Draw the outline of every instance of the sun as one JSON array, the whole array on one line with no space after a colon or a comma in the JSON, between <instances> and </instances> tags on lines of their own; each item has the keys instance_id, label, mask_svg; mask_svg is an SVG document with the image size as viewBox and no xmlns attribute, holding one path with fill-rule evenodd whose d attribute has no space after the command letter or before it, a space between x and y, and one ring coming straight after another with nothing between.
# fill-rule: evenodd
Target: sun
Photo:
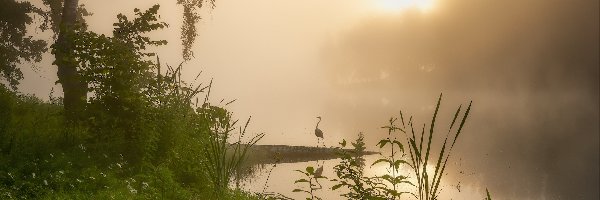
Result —
<instances>
[{"instance_id":1,"label":"sun","mask_svg":"<svg viewBox=\"0 0 600 200\"><path fill-rule=\"evenodd\" d=\"M376 3L376 7L380 10L386 12L397 12L409 9L417 9L423 12L429 12L434 6L435 0L377 0Z\"/></svg>"}]
</instances>

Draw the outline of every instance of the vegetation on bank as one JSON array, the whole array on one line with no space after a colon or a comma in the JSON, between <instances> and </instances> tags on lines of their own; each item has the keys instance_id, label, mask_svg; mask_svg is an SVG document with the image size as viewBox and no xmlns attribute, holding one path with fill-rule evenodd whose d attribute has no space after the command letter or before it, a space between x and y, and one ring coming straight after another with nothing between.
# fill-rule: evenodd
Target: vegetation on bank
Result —
<instances>
[{"instance_id":1,"label":"vegetation on bank","mask_svg":"<svg viewBox=\"0 0 600 200\"><path fill-rule=\"evenodd\" d=\"M389 156L380 153L380 158L373 162L370 167L381 163L387 165L387 173L370 177L364 174L365 164L364 153L366 146L362 132L356 141L351 143L353 150L345 150L347 143L344 139L337 148L337 154L341 157L341 161L334 167L336 177L329 178L322 175L322 165L316 171L313 166L309 166L304 170L295 170L304 176L295 181L297 188L292 191L306 194L306 200L323 199L314 193L319 190L337 190L345 187L347 192L340 195L347 199L403 199L434 200L439 199L440 191L440 184L446 171L447 164L455 144L460 135L471 110L471 102L462 115L462 119L458 118L461 113L462 105L458 107L443 139L442 146L436 156L433 149L432 141L437 137L434 130L442 98L440 94L428 131L427 131L424 123L420 132L415 132L414 124L412 116L406 121L402 112L400 112L400 125L397 124L398 118L390 118L389 123L383 127L388 133L387 137L379 141L376 146L383 152L388 152ZM331 188L324 188L319 181L331 180L334 184ZM271 199L289 199L281 194L266 196ZM404 166L408 166L412 173L403 173L400 169ZM491 195L486 188L485 200L491 200Z\"/></svg>"},{"instance_id":2,"label":"vegetation on bank","mask_svg":"<svg viewBox=\"0 0 600 200\"><path fill-rule=\"evenodd\" d=\"M101 35L84 29L75 29L68 32L75 50L72 54L64 55L65 59L78 65L81 77L88 85L88 93L93 94L86 102L83 110L69 115L64 108L63 99L51 97L48 103L35 97L21 94L0 83L0 199L203 199L210 198L228 199L253 198L243 192L227 188L231 178L245 155L245 149L243 133L231 140L238 128L230 113L222 107L211 105L208 99L211 85L193 85L181 80L182 67L161 66L159 59L153 53L145 51L148 46L166 44L166 41L154 41L143 34L166 27L166 23L158 22L158 5L145 11L135 10L136 18L130 19L120 14L112 36ZM233 141L239 147L234 160L224 154L223 148L237 148L227 143ZM205 99L199 103L198 98L202 93ZM252 138L251 144L261 138Z\"/></svg>"}]
</instances>

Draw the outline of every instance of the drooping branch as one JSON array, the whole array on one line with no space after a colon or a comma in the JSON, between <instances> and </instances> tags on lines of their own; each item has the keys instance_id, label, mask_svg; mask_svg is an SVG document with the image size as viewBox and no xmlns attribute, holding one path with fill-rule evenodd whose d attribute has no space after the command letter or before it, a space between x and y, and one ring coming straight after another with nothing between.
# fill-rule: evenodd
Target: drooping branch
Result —
<instances>
[{"instance_id":1,"label":"drooping branch","mask_svg":"<svg viewBox=\"0 0 600 200\"><path fill-rule=\"evenodd\" d=\"M184 10L183 15L183 24L181 28L181 37L183 47L182 51L183 59L187 61L194 57L193 54L192 47L198 34L197 32L196 25L201 19L199 12L203 7L205 3L210 3L210 9L214 9L216 5L214 0L177 0L177 4L182 5Z\"/></svg>"}]
</instances>

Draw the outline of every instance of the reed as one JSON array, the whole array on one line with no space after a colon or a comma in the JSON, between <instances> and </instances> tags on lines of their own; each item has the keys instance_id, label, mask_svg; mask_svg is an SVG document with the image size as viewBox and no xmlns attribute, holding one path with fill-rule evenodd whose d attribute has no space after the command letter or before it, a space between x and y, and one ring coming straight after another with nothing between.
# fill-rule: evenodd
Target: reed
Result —
<instances>
[{"instance_id":1,"label":"reed","mask_svg":"<svg viewBox=\"0 0 600 200\"><path fill-rule=\"evenodd\" d=\"M409 151L410 159L410 165L415 175L417 180L415 197L421 200L434 200L438 199L440 189L439 187L454 146L464 126L470 112L472 102L470 102L457 128L454 128L463 105L458 107L450 124L441 148L438 154L438 158L435 163L435 167L431 170L427 169L427 165L431 162L432 148L432 143L435 133L434 129L443 94L440 94L432 119L427 137L425 137L425 125L423 125L419 138L415 133L412 115L409 119L407 124L401 111L400 115L403 128L399 129L406 135L406 143L410 145Z\"/></svg>"}]
</instances>

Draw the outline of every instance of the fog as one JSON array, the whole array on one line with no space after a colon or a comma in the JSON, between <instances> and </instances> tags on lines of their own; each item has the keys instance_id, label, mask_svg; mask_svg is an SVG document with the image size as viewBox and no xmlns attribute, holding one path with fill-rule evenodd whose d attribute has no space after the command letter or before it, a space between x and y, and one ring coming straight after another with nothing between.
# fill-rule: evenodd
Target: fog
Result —
<instances>
[{"instance_id":1,"label":"fog","mask_svg":"<svg viewBox=\"0 0 600 200\"><path fill-rule=\"evenodd\" d=\"M240 120L252 116L251 129L255 132L265 132L264 144L317 145L313 132L317 116L323 117L320 127L325 133L325 144L334 145L342 139L353 140L360 131L365 133L367 144L372 146L387 133L379 128L400 111L414 115L418 124L429 123L437 96L443 94L439 131L444 132L457 105L473 102L473 109L453 156L455 173L448 175L451 179L488 188L499 199L599 199L599 175L599 1L577 0L480 1L460 0L438 0L427 10L411 7L385 11L372 4L378 1L277 1L271 0L243 1L219 0L214 10L206 11L199 26L199 37L194 48L195 59L184 65L187 79L191 81L202 70L201 82L215 81L210 99L218 105L221 99L238 100L228 107ZM181 63L178 29L181 19L180 8L171 1L82 1L94 15L87 19L91 30L109 34L117 12L131 13L134 7L146 8L155 3L161 3L161 18L171 25L170 29L152 34L157 38L169 40L169 45L156 49L162 59L172 65ZM42 65L38 71L27 69L21 89L45 98L52 87L60 94L59 85L54 85L56 68ZM52 56L46 56L45 65L52 61Z\"/></svg>"}]
</instances>

